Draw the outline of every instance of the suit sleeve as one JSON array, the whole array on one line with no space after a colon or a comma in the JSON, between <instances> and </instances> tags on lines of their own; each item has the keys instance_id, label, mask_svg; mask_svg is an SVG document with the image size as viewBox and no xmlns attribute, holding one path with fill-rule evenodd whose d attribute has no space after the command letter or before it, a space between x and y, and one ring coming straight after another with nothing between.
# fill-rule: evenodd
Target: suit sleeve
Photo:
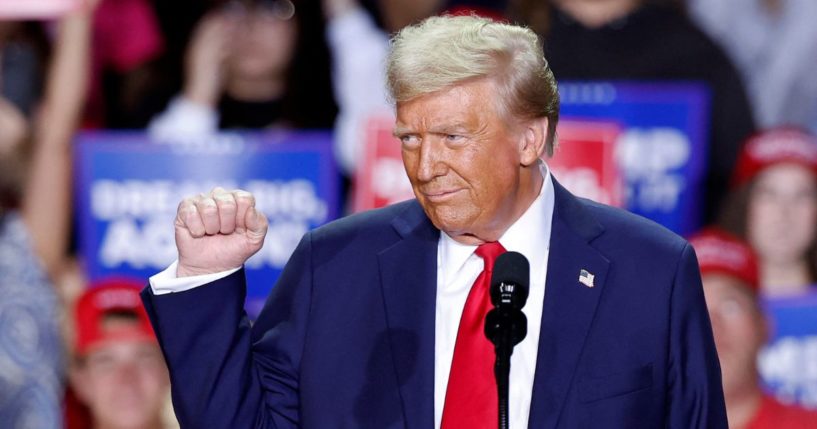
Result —
<instances>
[{"instance_id":1,"label":"suit sleeve","mask_svg":"<svg viewBox=\"0 0 817 429\"><path fill-rule=\"evenodd\" d=\"M275 286L256 324L253 329L243 308L247 288L243 269L227 277L188 291L155 296L148 285L142 292L142 297L169 368L174 409L182 428L297 428L299 423L298 371L308 317L311 289L310 235L308 233L300 242Z\"/></svg>"},{"instance_id":2,"label":"suit sleeve","mask_svg":"<svg viewBox=\"0 0 817 429\"><path fill-rule=\"evenodd\" d=\"M688 243L682 252L672 291L669 350L668 399L668 413L666 427L676 429L728 429L721 380L721 374L702 286L697 260L691 247Z\"/></svg>"}]
</instances>

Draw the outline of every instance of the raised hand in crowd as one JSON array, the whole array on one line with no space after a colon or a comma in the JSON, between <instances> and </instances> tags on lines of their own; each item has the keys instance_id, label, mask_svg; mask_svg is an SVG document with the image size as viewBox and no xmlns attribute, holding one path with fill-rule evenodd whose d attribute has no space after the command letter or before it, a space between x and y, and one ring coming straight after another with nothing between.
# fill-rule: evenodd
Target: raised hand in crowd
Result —
<instances>
[{"instance_id":1,"label":"raised hand in crowd","mask_svg":"<svg viewBox=\"0 0 817 429\"><path fill-rule=\"evenodd\" d=\"M70 229L72 195L71 191L72 141L80 120L87 91L90 49L92 15L100 0L89 0L82 7L61 19L41 104L32 126L33 151L28 176L21 203L22 215L33 241L33 245L47 272L53 276L61 267L65 258Z\"/></svg>"},{"instance_id":2,"label":"raised hand in crowd","mask_svg":"<svg viewBox=\"0 0 817 429\"><path fill-rule=\"evenodd\" d=\"M184 95L188 100L205 106L214 107L217 103L224 87L227 62L235 34L239 23L238 12L232 12L224 10L216 10L205 16L194 31L187 53L186 62L186 80L184 90Z\"/></svg>"},{"instance_id":3,"label":"raised hand in crowd","mask_svg":"<svg viewBox=\"0 0 817 429\"><path fill-rule=\"evenodd\" d=\"M59 299L53 285L62 274L67 259L67 246L71 222L71 144L83 107L87 84L92 14L98 1L91 1L59 20L43 97L32 91L21 98L13 96L21 94L10 91L13 102L0 101L0 251L0 292L4 297L0 302L0 314L6 315L0 323L0 383L3 387L0 397L0 426L13 427L62 428L62 401L65 364L61 334ZM32 75L30 65L13 64L5 78L13 90L22 85L38 86L38 78ZM30 120L23 115L26 110L30 113Z\"/></svg>"}]
</instances>

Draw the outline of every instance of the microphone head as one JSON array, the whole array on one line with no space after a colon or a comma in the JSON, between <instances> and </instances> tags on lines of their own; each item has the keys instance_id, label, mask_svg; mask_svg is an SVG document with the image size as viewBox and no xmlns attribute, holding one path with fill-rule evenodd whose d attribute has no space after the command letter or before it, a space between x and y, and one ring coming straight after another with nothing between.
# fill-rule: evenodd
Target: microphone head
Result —
<instances>
[{"instance_id":1,"label":"microphone head","mask_svg":"<svg viewBox=\"0 0 817 429\"><path fill-rule=\"evenodd\" d=\"M499 309L495 308L489 311L486 316L484 326L484 332L487 338L496 346L500 345L501 337L504 329L510 334L509 339L511 347L517 345L526 337L527 331L527 316L521 311L514 311L503 314Z\"/></svg>"},{"instance_id":2,"label":"microphone head","mask_svg":"<svg viewBox=\"0 0 817 429\"><path fill-rule=\"evenodd\" d=\"M492 304L497 307L508 307L519 310L524 306L528 296L529 290L530 267L528 261L521 253L515 252L507 252L500 255L495 261L491 281L491 286L490 291Z\"/></svg>"}]
</instances>

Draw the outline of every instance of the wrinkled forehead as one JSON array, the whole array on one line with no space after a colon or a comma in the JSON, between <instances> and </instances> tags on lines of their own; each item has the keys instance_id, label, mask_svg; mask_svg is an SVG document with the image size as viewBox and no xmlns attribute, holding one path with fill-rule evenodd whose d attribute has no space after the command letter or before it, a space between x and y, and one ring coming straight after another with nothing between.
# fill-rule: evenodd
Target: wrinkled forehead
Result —
<instances>
[{"instance_id":1,"label":"wrinkled forehead","mask_svg":"<svg viewBox=\"0 0 817 429\"><path fill-rule=\"evenodd\" d=\"M101 362L126 362L147 357L156 357L157 354L161 356L161 349L157 343L144 336L136 336L107 339L94 344L84 355L80 355L80 360L88 363Z\"/></svg>"},{"instance_id":2,"label":"wrinkled forehead","mask_svg":"<svg viewBox=\"0 0 817 429\"><path fill-rule=\"evenodd\" d=\"M817 186L817 173L812 169L800 163L791 161L780 162L766 167L758 173L755 179L755 184L770 185L778 185L783 188L786 188L797 185L806 186Z\"/></svg>"},{"instance_id":3,"label":"wrinkled forehead","mask_svg":"<svg viewBox=\"0 0 817 429\"><path fill-rule=\"evenodd\" d=\"M729 300L737 300L748 305L755 306L759 305L757 295L749 285L742 280L735 276L727 273L714 271L716 272L703 273L701 277L708 307L709 306L716 305L721 302Z\"/></svg>"},{"instance_id":4,"label":"wrinkled forehead","mask_svg":"<svg viewBox=\"0 0 817 429\"><path fill-rule=\"evenodd\" d=\"M493 80L486 78L464 81L441 90L417 96L408 100L397 102L395 106L396 113L395 134L407 127L416 127L421 125L425 127L440 126L465 126L497 120L506 122L511 119L504 116L504 110L498 102L500 95Z\"/></svg>"}]
</instances>

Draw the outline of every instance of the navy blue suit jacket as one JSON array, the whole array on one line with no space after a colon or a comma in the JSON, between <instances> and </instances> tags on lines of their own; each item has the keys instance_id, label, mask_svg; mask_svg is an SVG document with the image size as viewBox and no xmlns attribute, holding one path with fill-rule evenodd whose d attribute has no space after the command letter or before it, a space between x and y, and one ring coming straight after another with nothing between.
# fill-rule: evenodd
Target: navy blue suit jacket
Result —
<instances>
[{"instance_id":1,"label":"navy blue suit jacket","mask_svg":"<svg viewBox=\"0 0 817 429\"><path fill-rule=\"evenodd\" d=\"M440 234L415 200L338 220L306 234L290 259L255 325L251 326L242 309L245 293L243 272L185 292L156 296L147 287L142 295L170 368L174 406L183 428L434 428L434 350L437 242ZM555 202L545 298L530 415L529 428L727 428L719 367L694 252L685 241L656 224L624 212L574 197L555 182ZM582 268L596 275L592 289L577 281Z\"/></svg>"}]
</instances>

